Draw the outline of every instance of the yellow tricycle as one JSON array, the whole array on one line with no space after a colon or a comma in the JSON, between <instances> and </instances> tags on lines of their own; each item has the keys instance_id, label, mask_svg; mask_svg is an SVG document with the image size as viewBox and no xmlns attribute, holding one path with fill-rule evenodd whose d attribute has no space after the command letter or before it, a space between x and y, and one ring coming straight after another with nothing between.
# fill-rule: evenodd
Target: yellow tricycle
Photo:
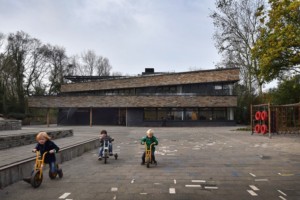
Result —
<instances>
[{"instance_id":1,"label":"yellow tricycle","mask_svg":"<svg viewBox=\"0 0 300 200\"><path fill-rule=\"evenodd\" d=\"M152 153L152 146L156 144L155 142L151 144L150 144L149 148L145 142L145 161L147 168L149 168L151 163L152 164L153 164ZM157 165L157 162L153 163L156 165Z\"/></svg>"},{"instance_id":2,"label":"yellow tricycle","mask_svg":"<svg viewBox=\"0 0 300 200\"><path fill-rule=\"evenodd\" d=\"M45 157L48 152L44 152L42 156L40 152L41 151L36 151L36 156L34 168L32 172L31 171L31 176L28 178L24 178L23 180L31 184L32 186L32 187L36 188L40 186L43 180L43 170ZM56 172L52 173L50 169L49 170L49 175L50 179L55 179L58 174L61 179L63 175L61 168L60 170L57 163L56 168ZM58 170L61 173L57 173Z\"/></svg>"}]
</instances>

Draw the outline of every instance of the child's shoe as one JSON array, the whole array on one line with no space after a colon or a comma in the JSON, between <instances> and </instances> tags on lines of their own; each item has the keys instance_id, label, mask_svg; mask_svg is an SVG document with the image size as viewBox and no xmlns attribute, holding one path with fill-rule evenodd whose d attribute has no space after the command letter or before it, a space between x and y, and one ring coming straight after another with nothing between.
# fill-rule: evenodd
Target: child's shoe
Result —
<instances>
[{"instance_id":1,"label":"child's shoe","mask_svg":"<svg viewBox=\"0 0 300 200\"><path fill-rule=\"evenodd\" d=\"M109 156L113 156L113 153L111 152L110 151Z\"/></svg>"},{"instance_id":2,"label":"child's shoe","mask_svg":"<svg viewBox=\"0 0 300 200\"><path fill-rule=\"evenodd\" d=\"M102 160L102 157L100 156L99 155L98 160Z\"/></svg>"}]
</instances>

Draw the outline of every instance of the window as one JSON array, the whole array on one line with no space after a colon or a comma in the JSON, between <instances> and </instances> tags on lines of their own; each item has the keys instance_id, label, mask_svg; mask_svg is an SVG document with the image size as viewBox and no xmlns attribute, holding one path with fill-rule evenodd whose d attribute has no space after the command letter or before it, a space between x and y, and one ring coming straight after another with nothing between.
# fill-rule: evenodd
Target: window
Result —
<instances>
[{"instance_id":1,"label":"window","mask_svg":"<svg viewBox=\"0 0 300 200\"><path fill-rule=\"evenodd\" d=\"M212 109L210 108L200 108L199 111L199 120L212 120Z\"/></svg>"},{"instance_id":2,"label":"window","mask_svg":"<svg viewBox=\"0 0 300 200\"><path fill-rule=\"evenodd\" d=\"M198 109L196 108L187 108L185 112L185 120L193 120L191 121L199 120L198 111Z\"/></svg>"},{"instance_id":3,"label":"window","mask_svg":"<svg viewBox=\"0 0 300 200\"><path fill-rule=\"evenodd\" d=\"M157 120L167 119L167 114L169 109L167 108L158 108L157 111Z\"/></svg>"},{"instance_id":4,"label":"window","mask_svg":"<svg viewBox=\"0 0 300 200\"><path fill-rule=\"evenodd\" d=\"M167 120L183 120L183 115L184 117L183 113L183 109L181 108L173 108L169 111L171 112L168 112Z\"/></svg>"},{"instance_id":5,"label":"window","mask_svg":"<svg viewBox=\"0 0 300 200\"><path fill-rule=\"evenodd\" d=\"M157 113L155 108L144 108L144 120L148 121L157 120Z\"/></svg>"},{"instance_id":6,"label":"window","mask_svg":"<svg viewBox=\"0 0 300 200\"><path fill-rule=\"evenodd\" d=\"M213 113L213 120L226 120L226 109L224 108L214 108Z\"/></svg>"},{"instance_id":7,"label":"window","mask_svg":"<svg viewBox=\"0 0 300 200\"><path fill-rule=\"evenodd\" d=\"M222 85L216 85L214 86L215 90L222 90Z\"/></svg>"}]
</instances>

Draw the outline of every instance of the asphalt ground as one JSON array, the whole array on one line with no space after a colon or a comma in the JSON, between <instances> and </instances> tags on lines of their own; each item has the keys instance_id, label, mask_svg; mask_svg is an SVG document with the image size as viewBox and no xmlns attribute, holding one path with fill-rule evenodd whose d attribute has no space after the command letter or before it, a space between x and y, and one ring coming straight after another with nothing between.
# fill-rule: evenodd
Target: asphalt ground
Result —
<instances>
[{"instance_id":1,"label":"asphalt ground","mask_svg":"<svg viewBox=\"0 0 300 200\"><path fill-rule=\"evenodd\" d=\"M154 135L159 139L159 144L156 149L156 158L159 165L148 168L144 165L140 165L141 157L144 147L139 143L139 139L144 136L148 127L79 127L62 127L74 130L74 137L88 137L97 136L101 129L106 129L111 136L115 138L114 150L119 156L116 161L112 156L105 165L103 161L98 161L98 149L87 152L81 156L61 164L64 174L62 179L51 180L46 174L40 187L35 189L25 182L21 181L0 190L0 199L29 200L41 199L46 200L63 199L67 200L116 199L130 200L135 199L177 199L184 200L203 199L224 200L241 199L245 200L250 199L279 199L300 200L300 135L274 135L271 139L267 136L252 134L248 131L237 131L238 127L178 128L154 128Z\"/></svg>"}]
</instances>

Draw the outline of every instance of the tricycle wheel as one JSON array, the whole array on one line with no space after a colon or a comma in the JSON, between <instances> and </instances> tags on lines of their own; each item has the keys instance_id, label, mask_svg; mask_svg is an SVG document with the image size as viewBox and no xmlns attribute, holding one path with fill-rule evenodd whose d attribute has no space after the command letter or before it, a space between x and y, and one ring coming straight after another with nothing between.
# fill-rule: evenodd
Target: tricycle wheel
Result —
<instances>
[{"instance_id":1,"label":"tricycle wheel","mask_svg":"<svg viewBox=\"0 0 300 200\"><path fill-rule=\"evenodd\" d=\"M58 169L58 175L60 179L61 177L62 179L63 175L62 169Z\"/></svg>"},{"instance_id":2,"label":"tricycle wheel","mask_svg":"<svg viewBox=\"0 0 300 200\"><path fill-rule=\"evenodd\" d=\"M105 165L107 162L107 155L105 153L104 160Z\"/></svg>"},{"instance_id":3,"label":"tricycle wheel","mask_svg":"<svg viewBox=\"0 0 300 200\"><path fill-rule=\"evenodd\" d=\"M150 163L148 161L147 163L147 168L151 167L150 166Z\"/></svg>"},{"instance_id":4,"label":"tricycle wheel","mask_svg":"<svg viewBox=\"0 0 300 200\"><path fill-rule=\"evenodd\" d=\"M32 187L36 188L40 186L42 182L43 178L43 174L41 174L40 170L37 170L32 174L31 179L31 183Z\"/></svg>"}]
</instances>

